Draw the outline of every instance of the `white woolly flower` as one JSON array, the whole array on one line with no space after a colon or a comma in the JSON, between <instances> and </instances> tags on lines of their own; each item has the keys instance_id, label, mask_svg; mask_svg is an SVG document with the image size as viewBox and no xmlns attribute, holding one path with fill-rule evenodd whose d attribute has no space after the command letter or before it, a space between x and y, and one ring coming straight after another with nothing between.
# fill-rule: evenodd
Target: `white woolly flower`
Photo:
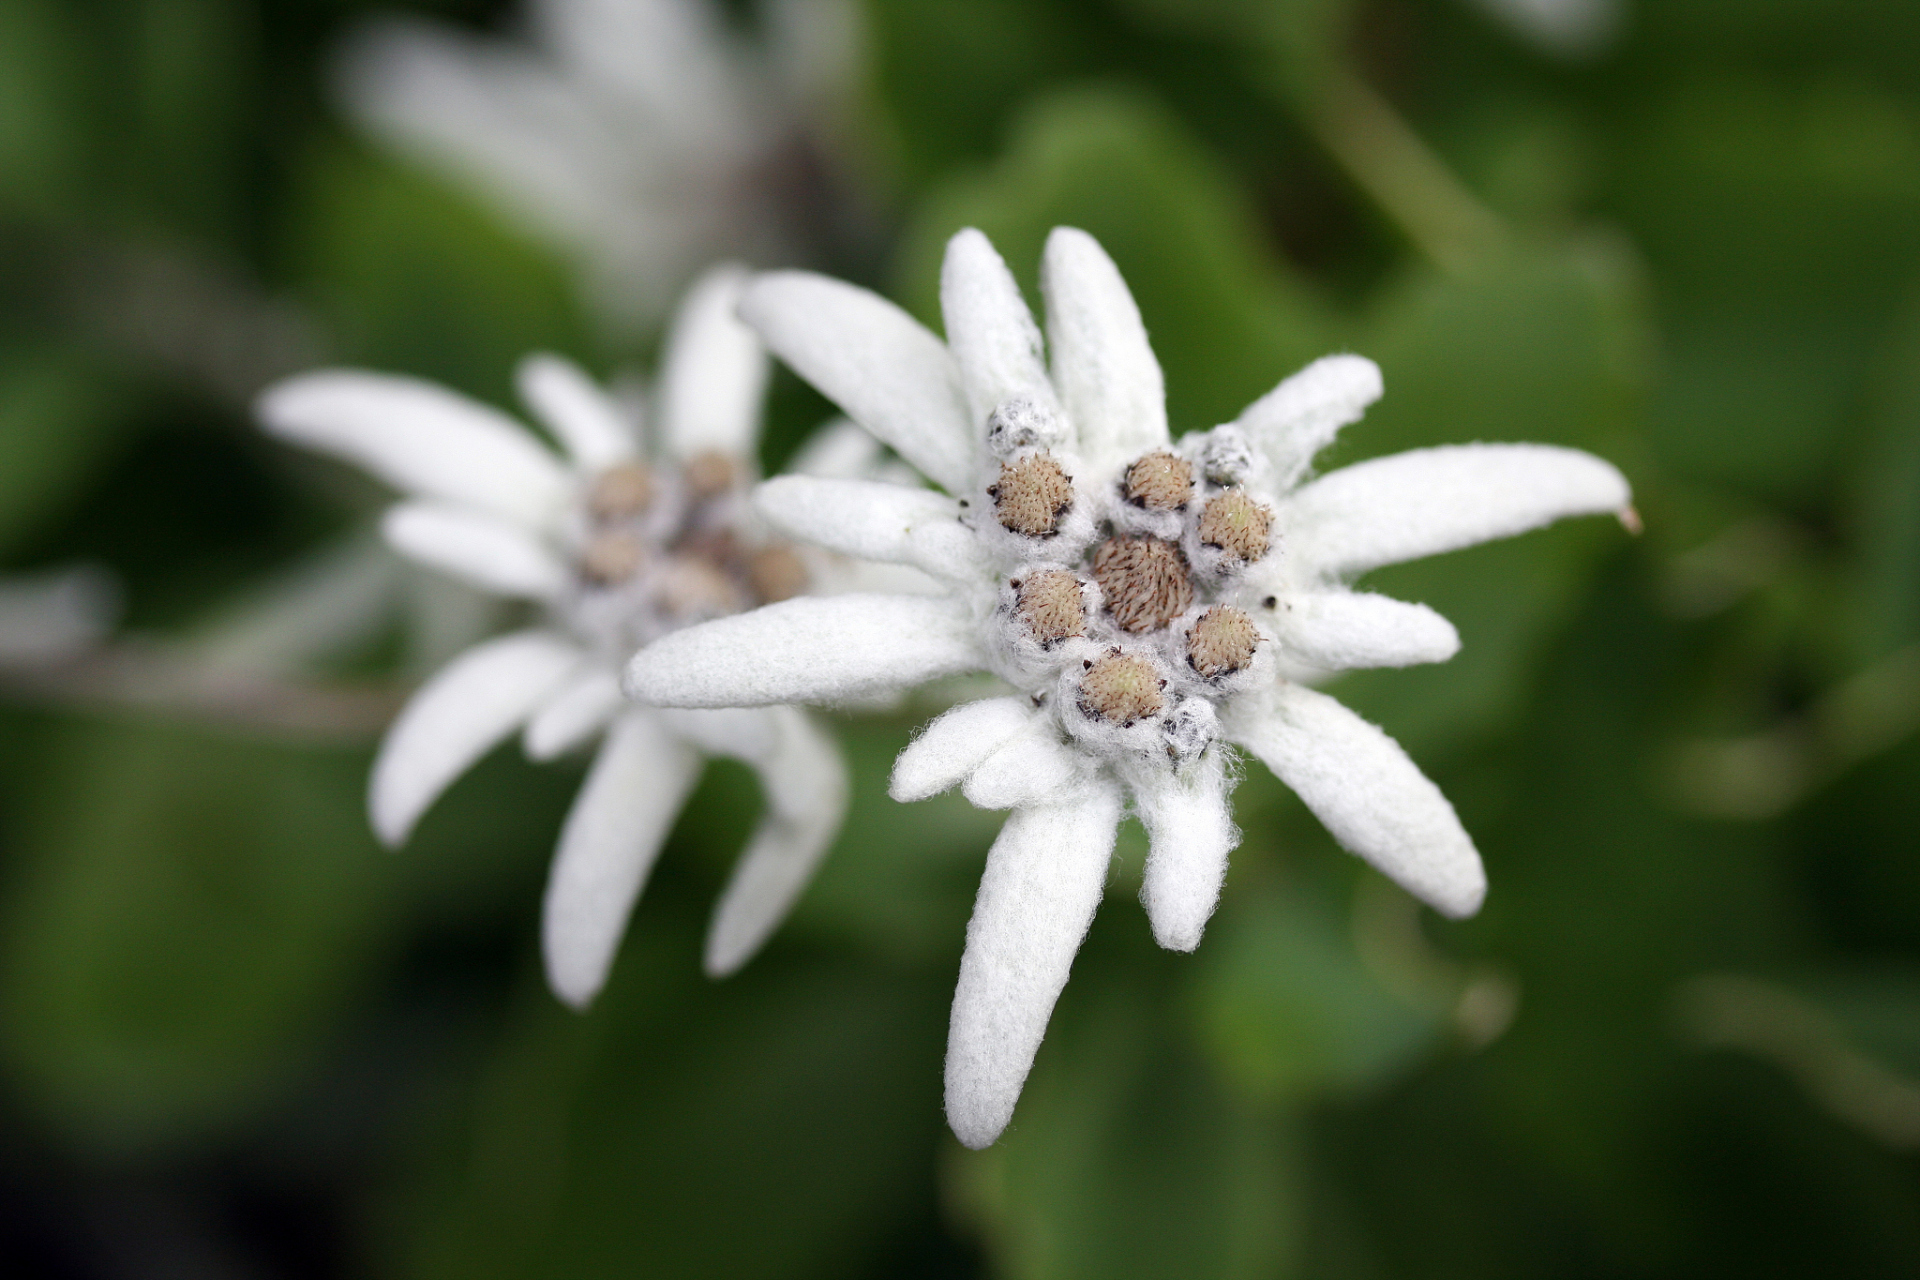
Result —
<instances>
[{"instance_id":1,"label":"white woolly flower","mask_svg":"<svg viewBox=\"0 0 1920 1280\"><path fill-rule=\"evenodd\" d=\"M804 184L817 178L821 124L851 76L857 21L849 0L769 0L761 17L767 40L753 48L727 31L727 19L715 0L530 0L528 41L484 38L452 26L416 19L387 19L365 31L343 51L339 81L346 108L375 135L470 186L579 262L597 303L618 320L646 322L656 316L699 265L721 255L792 259L798 217L810 208Z\"/></svg>"},{"instance_id":2,"label":"white woolly flower","mask_svg":"<svg viewBox=\"0 0 1920 1280\"><path fill-rule=\"evenodd\" d=\"M430 383L358 371L315 371L271 386L257 406L265 427L283 438L357 462L410 496L385 514L385 538L403 554L505 597L536 603L545 615L537 626L481 643L455 658L415 694L385 736L370 782L371 823L384 843L399 846L443 789L516 729L530 758L544 761L600 737L594 763L565 823L547 888L542 939L550 984L569 1003L583 1007L602 987L633 905L706 756L736 757L758 772L769 809L721 896L706 944L706 969L718 977L746 962L787 912L839 828L847 799L844 769L834 745L794 706L701 712L631 706L620 696L619 669L636 648L679 627L793 595L807 584L807 567L791 547L758 537L746 503L767 363L764 348L732 314L746 274L735 267L707 274L688 296L672 330L656 398L655 456L645 457L626 413L573 365L550 355L528 358L519 371L521 397L563 448L559 457L510 417Z\"/></svg>"},{"instance_id":3,"label":"white woolly flower","mask_svg":"<svg viewBox=\"0 0 1920 1280\"><path fill-rule=\"evenodd\" d=\"M1004 1128L1104 886L1117 825L1129 801L1151 838L1142 895L1156 938L1169 949L1193 949L1216 902L1236 834L1229 811L1234 745L1271 767L1347 847L1450 917L1477 911L1486 886L1478 854L1443 795L1382 731L1299 681L1339 669L1445 660L1459 647L1454 628L1431 610L1347 587L1369 569L1524 531L1565 515L1625 510L1630 490L1613 466L1579 451L1535 445L1464 445L1385 456L1310 480L1311 458L1381 393L1378 368L1359 356L1329 356L1286 380L1228 425L1170 440L1160 371L1135 304L1112 261L1084 231L1055 229L1042 262L1047 348L1009 271L982 234L964 230L949 243L941 284L946 343L877 295L812 274L758 276L740 306L774 351L944 490L784 476L760 486L755 501L774 528L848 554L913 565L948 584L943 597L854 596L790 601L667 636L640 652L629 669L629 691L658 706L709 707L831 701L984 667L1017 692L960 706L934 721L895 763L891 794L912 801L958 785L975 805L1013 811L987 858L955 994L946 1072L947 1117L964 1144L985 1146Z\"/></svg>"}]
</instances>

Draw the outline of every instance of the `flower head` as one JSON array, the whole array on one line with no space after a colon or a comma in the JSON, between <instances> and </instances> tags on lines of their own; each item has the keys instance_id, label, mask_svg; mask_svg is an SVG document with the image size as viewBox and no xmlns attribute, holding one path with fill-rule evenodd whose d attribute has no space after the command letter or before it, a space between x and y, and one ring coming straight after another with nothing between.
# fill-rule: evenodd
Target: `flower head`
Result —
<instances>
[{"instance_id":1,"label":"flower head","mask_svg":"<svg viewBox=\"0 0 1920 1280\"><path fill-rule=\"evenodd\" d=\"M1118 821L1129 802L1151 839L1141 894L1158 942L1179 951L1197 946L1238 838L1228 807L1234 747L1269 765L1346 846L1448 916L1477 911L1486 887L1478 854L1445 798L1385 734L1302 681L1342 669L1445 660L1459 647L1454 629L1433 610L1350 589L1348 580L1372 568L1524 531L1565 515L1624 510L1629 488L1614 467L1583 452L1533 445L1466 445L1396 454L1308 480L1311 458L1381 393L1379 370L1359 356L1329 356L1283 382L1230 424L1171 440L1160 373L1135 304L1113 263L1084 231L1055 229L1041 268L1047 320L1045 344L1007 267L977 230L951 241L942 275L945 344L878 296L800 272L760 276L741 309L778 354L946 491L784 476L759 488L757 505L773 526L831 549L917 566L948 584L943 598L858 597L788 602L665 637L640 653L628 673L634 693L661 706L716 706L828 700L984 667L1017 692L956 707L933 722L895 763L891 794L909 801L958 785L975 805L1013 811L988 856L956 989L947 1064L947 1116L963 1143L986 1146L1003 1130L1102 891Z\"/></svg>"},{"instance_id":2,"label":"flower head","mask_svg":"<svg viewBox=\"0 0 1920 1280\"><path fill-rule=\"evenodd\" d=\"M583 1006L603 984L633 904L706 755L737 757L759 773L770 808L720 900L707 944L706 967L717 976L744 964L784 915L838 829L845 805L845 772L834 747L803 713L787 705L735 711L657 710L624 702L618 672L635 649L680 627L793 595L806 586L806 567L791 547L763 536L746 505L766 362L760 343L732 315L745 273L725 268L708 274L687 297L672 332L656 398L656 449L645 453L627 413L569 362L536 355L520 366L521 396L564 449L559 457L514 420L430 383L357 371L322 371L290 378L264 393L258 414L275 435L357 462L410 496L385 514L382 531L400 552L502 596L536 603L545 615L537 626L480 644L454 659L415 694L385 737L370 782L371 822L386 844L400 845L440 792L497 743L518 729L529 757L543 761L600 737L591 773L566 820L547 889L543 936L549 980L564 1000Z\"/></svg>"},{"instance_id":3,"label":"flower head","mask_svg":"<svg viewBox=\"0 0 1920 1280\"><path fill-rule=\"evenodd\" d=\"M389 19L366 31L346 49L341 80L346 105L374 134L476 189L580 261L595 297L614 318L648 322L700 264L718 255L790 257L800 236L794 213L809 207L807 183L819 179L818 124L849 75L855 39L853 7L844 0L779 0L767 7L765 47L749 47L729 34L721 6L708 0L529 0L530 42L485 39L436 22Z\"/></svg>"}]
</instances>

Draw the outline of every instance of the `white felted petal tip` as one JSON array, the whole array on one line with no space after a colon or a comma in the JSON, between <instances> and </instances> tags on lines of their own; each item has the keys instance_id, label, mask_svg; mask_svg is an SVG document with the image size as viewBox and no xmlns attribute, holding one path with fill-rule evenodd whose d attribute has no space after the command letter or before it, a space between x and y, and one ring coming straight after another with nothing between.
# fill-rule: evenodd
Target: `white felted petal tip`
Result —
<instances>
[{"instance_id":1,"label":"white felted petal tip","mask_svg":"<svg viewBox=\"0 0 1920 1280\"><path fill-rule=\"evenodd\" d=\"M895 761L888 794L898 802L923 800L959 784L985 760L1028 727L1036 712L1027 698L1018 696L980 700L954 707L931 722Z\"/></svg>"},{"instance_id":2,"label":"white felted petal tip","mask_svg":"<svg viewBox=\"0 0 1920 1280\"><path fill-rule=\"evenodd\" d=\"M952 1010L945 1074L945 1109L952 1131L965 1146L980 1150L996 1140L1008 1123L1078 949L1101 897L1121 810L1120 789L1109 780L1095 780L1067 803L1014 811L991 848L970 923Z\"/></svg>"},{"instance_id":3,"label":"white felted petal tip","mask_svg":"<svg viewBox=\"0 0 1920 1280\"><path fill-rule=\"evenodd\" d=\"M984 570L977 539L961 521L957 500L931 490L868 480L779 476L755 488L754 501L757 510L781 534L855 558L908 565L951 580L976 578Z\"/></svg>"},{"instance_id":4,"label":"white felted petal tip","mask_svg":"<svg viewBox=\"0 0 1920 1280\"><path fill-rule=\"evenodd\" d=\"M744 267L725 264L709 271L697 281L681 304L668 337L659 390L659 430L667 454L684 460L705 452L718 452L737 458L753 458L768 370L767 352L755 333L737 317L736 310L749 277Z\"/></svg>"},{"instance_id":5,"label":"white felted petal tip","mask_svg":"<svg viewBox=\"0 0 1920 1280\"><path fill-rule=\"evenodd\" d=\"M513 420L483 404L422 380L354 371L332 370L305 374L279 382L262 393L255 410L268 431L290 441L353 461L405 492L473 505L523 524L537 525L551 516L568 495L568 480L558 461Z\"/></svg>"},{"instance_id":6,"label":"white felted petal tip","mask_svg":"<svg viewBox=\"0 0 1920 1280\"><path fill-rule=\"evenodd\" d=\"M1225 759L1221 751L1213 750L1181 772L1159 767L1132 780L1135 803L1151 844L1140 893L1157 943L1168 950L1193 951L1199 944L1206 924L1218 903L1231 852L1241 836L1231 820Z\"/></svg>"},{"instance_id":7,"label":"white felted petal tip","mask_svg":"<svg viewBox=\"0 0 1920 1280\"><path fill-rule=\"evenodd\" d=\"M417 562L453 574L484 590L504 596L533 600L553 600L567 587L569 574L558 558L521 527L476 510L443 503L406 502L388 510L382 519L382 533L391 548Z\"/></svg>"},{"instance_id":8,"label":"white felted petal tip","mask_svg":"<svg viewBox=\"0 0 1920 1280\"><path fill-rule=\"evenodd\" d=\"M550 985L562 1001L583 1009L603 987L628 918L663 843L700 770L701 757L669 731L654 712L637 708L620 717L612 726L565 823L545 894L542 937L543 952Z\"/></svg>"},{"instance_id":9,"label":"white felted petal tip","mask_svg":"<svg viewBox=\"0 0 1920 1280\"><path fill-rule=\"evenodd\" d=\"M845 595L826 598L798 598L670 633L639 652L627 668L626 690L636 700L667 707L742 707L792 703L829 703L857 699L980 668L983 662L964 608L953 601L925 597Z\"/></svg>"},{"instance_id":10,"label":"white felted petal tip","mask_svg":"<svg viewBox=\"0 0 1920 1280\"><path fill-rule=\"evenodd\" d=\"M1296 684L1280 684L1266 698L1233 707L1227 725L1230 737L1258 757L1303 800L1339 843L1446 916L1460 919L1477 912L1487 886L1480 857L1449 802L1391 738L1332 698Z\"/></svg>"},{"instance_id":11,"label":"white felted petal tip","mask_svg":"<svg viewBox=\"0 0 1920 1280\"><path fill-rule=\"evenodd\" d=\"M734 972L759 950L797 901L837 834L846 810L848 783L845 767L834 744L804 713L793 707L772 707L760 713L769 720L771 748L748 761L760 776L769 809L734 871L716 909L706 944L704 964L709 977L722 977Z\"/></svg>"},{"instance_id":12,"label":"white felted petal tip","mask_svg":"<svg viewBox=\"0 0 1920 1280\"><path fill-rule=\"evenodd\" d=\"M1582 451L1546 445L1471 444L1415 450L1355 464L1319 478L1298 491L1287 505L1283 541L1297 565L1322 576L1339 577L1521 533L1568 516L1620 512L1631 503L1630 485L1613 465Z\"/></svg>"},{"instance_id":13,"label":"white felted petal tip","mask_svg":"<svg viewBox=\"0 0 1920 1280\"><path fill-rule=\"evenodd\" d=\"M1383 379L1376 363L1359 355L1344 354L1324 357L1291 376L1243 411L1236 423L1266 454L1275 488L1282 491L1291 488L1319 452L1331 443L1341 428L1358 420L1383 393Z\"/></svg>"},{"instance_id":14,"label":"white felted petal tip","mask_svg":"<svg viewBox=\"0 0 1920 1280\"><path fill-rule=\"evenodd\" d=\"M1297 661L1329 671L1362 668L1395 667L1449 660L1461 645L1457 631L1447 619L1425 605L1403 602L1369 592L1325 591L1289 597L1275 627L1289 655Z\"/></svg>"},{"instance_id":15,"label":"white felted petal tip","mask_svg":"<svg viewBox=\"0 0 1920 1280\"><path fill-rule=\"evenodd\" d=\"M1044 719L1035 719L1026 733L1014 737L982 762L966 779L962 791L969 802L980 809L996 810L1058 803L1062 797L1077 788L1085 774L1085 756L1058 741L1053 723Z\"/></svg>"},{"instance_id":16,"label":"white felted petal tip","mask_svg":"<svg viewBox=\"0 0 1920 1280\"><path fill-rule=\"evenodd\" d=\"M538 762L550 760L582 744L605 727L626 704L615 671L596 665L578 674L558 689L529 721L523 736L523 748L530 759Z\"/></svg>"},{"instance_id":17,"label":"white felted petal tip","mask_svg":"<svg viewBox=\"0 0 1920 1280\"><path fill-rule=\"evenodd\" d=\"M609 396L575 363L551 354L536 354L523 360L515 375L521 398L558 439L578 469L591 474L632 456L637 450L637 429Z\"/></svg>"},{"instance_id":18,"label":"white felted petal tip","mask_svg":"<svg viewBox=\"0 0 1920 1280\"><path fill-rule=\"evenodd\" d=\"M1026 397L1050 408L1055 398L1044 363L1041 334L1009 269L983 232L968 227L955 235L948 244L942 269L940 295L948 346L958 364L967 390L976 431L981 428L994 409L1016 397Z\"/></svg>"},{"instance_id":19,"label":"white felted petal tip","mask_svg":"<svg viewBox=\"0 0 1920 1280\"><path fill-rule=\"evenodd\" d=\"M520 632L486 642L455 658L415 693L386 734L372 772L369 795L370 817L377 836L391 848L402 844L421 815L453 780L521 724L582 659L579 650L551 632Z\"/></svg>"},{"instance_id":20,"label":"white felted petal tip","mask_svg":"<svg viewBox=\"0 0 1920 1280\"><path fill-rule=\"evenodd\" d=\"M957 366L943 343L898 307L868 291L812 273L785 271L756 276L739 303L739 314L782 359L904 459L950 492L961 492L971 483L975 450L969 413Z\"/></svg>"},{"instance_id":21,"label":"white felted petal tip","mask_svg":"<svg viewBox=\"0 0 1920 1280\"><path fill-rule=\"evenodd\" d=\"M1042 284L1052 356L1052 377L1062 402L1077 431L1080 453L1102 470L1169 443L1163 377L1138 309L1116 265L1092 236L1073 227L1055 227L1048 239L1042 263Z\"/></svg>"}]
</instances>

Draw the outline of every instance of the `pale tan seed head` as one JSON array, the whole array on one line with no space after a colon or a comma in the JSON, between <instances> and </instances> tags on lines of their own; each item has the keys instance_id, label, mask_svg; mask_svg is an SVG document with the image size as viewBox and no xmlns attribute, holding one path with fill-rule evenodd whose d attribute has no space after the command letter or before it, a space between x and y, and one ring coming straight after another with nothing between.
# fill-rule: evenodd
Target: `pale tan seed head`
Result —
<instances>
[{"instance_id":1,"label":"pale tan seed head","mask_svg":"<svg viewBox=\"0 0 1920 1280\"><path fill-rule=\"evenodd\" d=\"M738 469L733 458L724 452L708 450L695 455L686 461L682 469L682 476L690 497L696 501L708 499L726 491L734 485Z\"/></svg>"},{"instance_id":2,"label":"pale tan seed head","mask_svg":"<svg viewBox=\"0 0 1920 1280\"><path fill-rule=\"evenodd\" d=\"M748 604L744 592L733 578L720 567L697 555L678 555L671 557L660 577L660 601L669 613L684 620L718 617L741 611Z\"/></svg>"},{"instance_id":3,"label":"pale tan seed head","mask_svg":"<svg viewBox=\"0 0 1920 1280\"><path fill-rule=\"evenodd\" d=\"M1070 573L1057 569L1032 573L1011 583L1016 593L1018 611L1031 632L1043 645L1050 646L1065 638L1083 635L1085 628L1085 608L1080 580Z\"/></svg>"},{"instance_id":4,"label":"pale tan seed head","mask_svg":"<svg viewBox=\"0 0 1920 1280\"><path fill-rule=\"evenodd\" d=\"M1125 493L1129 501L1152 510L1171 511L1180 509L1191 497L1193 482L1193 468L1189 462L1167 451L1157 451L1141 457L1129 467L1125 479Z\"/></svg>"},{"instance_id":5,"label":"pale tan seed head","mask_svg":"<svg viewBox=\"0 0 1920 1280\"><path fill-rule=\"evenodd\" d=\"M1114 537L1101 544L1095 552L1092 571L1105 596L1107 610L1124 630L1138 634L1164 625L1191 606L1194 594L1185 557L1174 543L1148 537Z\"/></svg>"},{"instance_id":6,"label":"pale tan seed head","mask_svg":"<svg viewBox=\"0 0 1920 1280\"><path fill-rule=\"evenodd\" d=\"M1207 501L1199 525L1201 543L1222 549L1241 561L1253 562L1264 556L1269 548L1273 514L1271 510L1248 495L1244 489L1234 488Z\"/></svg>"},{"instance_id":7,"label":"pale tan seed head","mask_svg":"<svg viewBox=\"0 0 1920 1280\"><path fill-rule=\"evenodd\" d=\"M580 556L580 574L587 582L600 586L614 586L631 580L647 561L647 547L641 539L631 533L616 530L597 534L588 541Z\"/></svg>"},{"instance_id":8,"label":"pale tan seed head","mask_svg":"<svg viewBox=\"0 0 1920 1280\"><path fill-rule=\"evenodd\" d=\"M1071 480L1056 461L1045 453L1030 455L1010 464L1003 463L998 480L987 492L995 499L995 514L1002 526L1014 532L1033 537L1048 536L1057 532L1060 518L1072 504L1074 493Z\"/></svg>"},{"instance_id":9,"label":"pale tan seed head","mask_svg":"<svg viewBox=\"0 0 1920 1280\"><path fill-rule=\"evenodd\" d=\"M650 470L645 464L635 461L626 461L614 465L601 472L594 480L588 492L587 503L589 512L594 519L605 522L627 519L643 513L652 503L655 491L654 480Z\"/></svg>"},{"instance_id":10,"label":"pale tan seed head","mask_svg":"<svg viewBox=\"0 0 1920 1280\"><path fill-rule=\"evenodd\" d=\"M761 547L752 553L747 562L747 576L756 598L763 603L772 603L799 595L809 584L809 575L806 565L796 550L787 544L775 543Z\"/></svg>"},{"instance_id":11,"label":"pale tan seed head","mask_svg":"<svg viewBox=\"0 0 1920 1280\"><path fill-rule=\"evenodd\" d=\"M1080 682L1078 705L1088 714L1125 727L1143 718L1159 715L1165 708L1164 681L1152 663L1116 648L1088 663Z\"/></svg>"},{"instance_id":12,"label":"pale tan seed head","mask_svg":"<svg viewBox=\"0 0 1920 1280\"><path fill-rule=\"evenodd\" d=\"M1251 663L1259 637L1249 616L1237 608L1221 605L1206 610L1187 633L1188 662L1198 674L1209 679L1243 670Z\"/></svg>"}]
</instances>

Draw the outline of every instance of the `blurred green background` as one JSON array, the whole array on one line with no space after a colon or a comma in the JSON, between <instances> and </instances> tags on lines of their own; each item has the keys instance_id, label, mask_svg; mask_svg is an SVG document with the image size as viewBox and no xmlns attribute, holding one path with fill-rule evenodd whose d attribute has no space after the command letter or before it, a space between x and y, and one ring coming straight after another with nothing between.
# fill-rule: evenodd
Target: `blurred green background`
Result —
<instances>
[{"instance_id":1,"label":"blurred green background","mask_svg":"<svg viewBox=\"0 0 1920 1280\"><path fill-rule=\"evenodd\" d=\"M1453 800L1486 858L1493 892L1478 919L1440 922L1346 856L1264 770L1248 769L1226 898L1196 955L1159 952L1133 902L1145 842L1135 827L1005 1141L983 1154L959 1149L938 1110L945 1020L972 890L998 815L884 798L887 764L929 708L837 721L856 778L853 814L822 876L763 957L720 985L697 968L703 919L758 804L746 772L716 764L676 830L597 1008L577 1017L543 989L536 946L543 869L581 764L536 768L505 747L452 790L400 855L377 850L361 809L372 744L397 692L489 619L359 552L381 492L258 435L245 406L265 380L325 360L430 376L506 406L516 357L554 348L605 374L649 364L656 333L596 319L570 260L461 185L383 148L351 125L327 90L338 41L381 0L0 0L0 571L107 565L126 601L116 638L70 661L0 663L0 1249L10 1275L73 1277L1517 1277L1890 1276L1920 1272L1920 60L1920 7L1900 0L1653 0L1622 6L1479 0L873 0L835 130L837 230L801 237L795 259L863 281L933 321L939 246L960 225L984 227L1028 285L1046 229L1070 222L1098 235L1133 285L1165 369L1175 430L1214 425L1313 356L1349 348L1381 363L1388 394L1322 464L1448 440L1542 440L1600 451L1634 480L1644 535L1594 520L1375 575L1380 588L1447 613L1466 645L1446 666L1350 676L1335 691L1402 741ZM788 376L776 383L765 461L777 467L827 407ZM443 0L413 8L499 36L513 5ZM1617 17L1576 39L1539 12ZM740 3L723 19L749 40L765 16Z\"/></svg>"}]
</instances>

